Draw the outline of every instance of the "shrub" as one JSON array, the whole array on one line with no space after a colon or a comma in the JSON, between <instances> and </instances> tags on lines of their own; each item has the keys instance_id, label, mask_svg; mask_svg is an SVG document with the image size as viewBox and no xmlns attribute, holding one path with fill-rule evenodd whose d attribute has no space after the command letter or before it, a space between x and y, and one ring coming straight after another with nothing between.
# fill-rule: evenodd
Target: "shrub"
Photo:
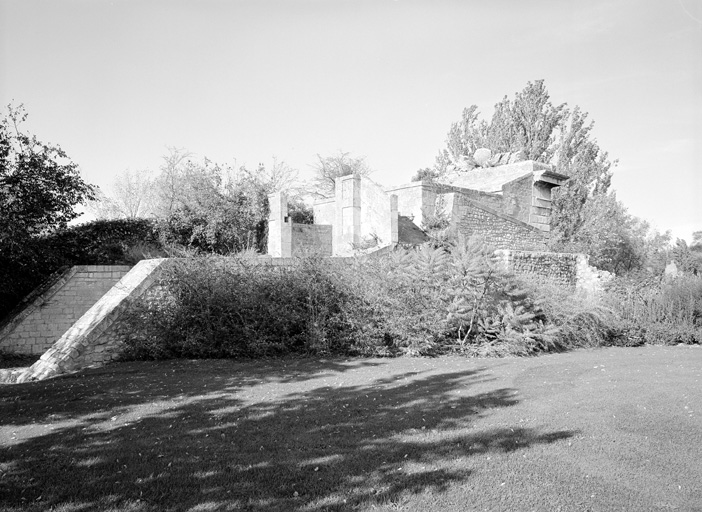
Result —
<instances>
[{"instance_id":1,"label":"shrub","mask_svg":"<svg viewBox=\"0 0 702 512\"><path fill-rule=\"evenodd\" d=\"M80 264L135 264L139 257L137 248L149 248L150 252L164 254L154 223L146 219L120 219L118 220L101 220L61 229L46 235L29 238L22 246L14 246L5 250L0 250L0 280L3 284L0 294L0 319L4 318L22 299L59 269Z\"/></svg>"},{"instance_id":2,"label":"shrub","mask_svg":"<svg viewBox=\"0 0 702 512\"><path fill-rule=\"evenodd\" d=\"M593 295L569 286L564 286L533 276L520 276L519 280L540 307L547 324L557 328L553 340L553 349L564 350L585 347L593 347L619 344L621 321L615 310L603 303L602 298L598 295Z\"/></svg>"},{"instance_id":3,"label":"shrub","mask_svg":"<svg viewBox=\"0 0 702 512\"><path fill-rule=\"evenodd\" d=\"M547 323L544 313L528 292L518 286L514 276L500 271L493 262L490 248L474 243L451 250L426 246L411 250L399 250L380 258L367 257L343 261L315 258L299 258L291 267L271 267L260 264L250 256L197 258L176 262L165 270L159 286L161 300L145 300L128 319L124 332L128 334L126 358L200 357L258 357L292 353L319 354L325 353L370 355L431 354L451 350L472 354L528 354L556 348L557 329Z\"/></svg>"},{"instance_id":4,"label":"shrub","mask_svg":"<svg viewBox=\"0 0 702 512\"><path fill-rule=\"evenodd\" d=\"M672 344L684 343L689 344L702 343L702 277L691 274L683 274L673 279L645 274L634 274L618 278L609 286L610 301L618 312L622 321L622 336L631 343Z\"/></svg>"},{"instance_id":5,"label":"shrub","mask_svg":"<svg viewBox=\"0 0 702 512\"><path fill-rule=\"evenodd\" d=\"M126 319L127 345L126 358L210 357L256 357L298 353L348 352L349 346L341 306L348 299L322 260L301 260L293 267L268 267L245 257L209 257L175 261L165 269L159 284L160 300L146 300Z\"/></svg>"}]
</instances>

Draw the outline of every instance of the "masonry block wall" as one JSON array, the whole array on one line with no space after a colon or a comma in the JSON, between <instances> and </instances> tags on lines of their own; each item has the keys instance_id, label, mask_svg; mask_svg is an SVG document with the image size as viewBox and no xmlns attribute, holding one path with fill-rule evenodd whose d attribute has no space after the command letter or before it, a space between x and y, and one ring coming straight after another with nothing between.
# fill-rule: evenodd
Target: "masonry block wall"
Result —
<instances>
[{"instance_id":1,"label":"masonry block wall","mask_svg":"<svg viewBox=\"0 0 702 512\"><path fill-rule=\"evenodd\" d=\"M0 349L15 353L26 354L42 354L49 348L110 289L124 276L128 273L131 267L127 266L93 266L86 265L73 267L66 279L49 288L45 293L41 295L12 321L0 331Z\"/></svg>"},{"instance_id":2,"label":"masonry block wall","mask_svg":"<svg viewBox=\"0 0 702 512\"><path fill-rule=\"evenodd\" d=\"M316 201L313 206L313 216L315 224L324 225L333 225L335 217L335 203L333 198L327 199Z\"/></svg>"},{"instance_id":3,"label":"masonry block wall","mask_svg":"<svg viewBox=\"0 0 702 512\"><path fill-rule=\"evenodd\" d=\"M386 189L386 193L397 196L397 204L398 214L410 218L419 228L423 227L426 223L435 213L435 206L437 194L435 185L428 181L420 181L393 187Z\"/></svg>"},{"instance_id":4,"label":"masonry block wall","mask_svg":"<svg viewBox=\"0 0 702 512\"><path fill-rule=\"evenodd\" d=\"M449 186L442 184L437 184L442 194L451 193L461 195L491 208L497 211L503 211L503 205L504 203L503 196L499 194L490 193L453 186Z\"/></svg>"},{"instance_id":5,"label":"masonry block wall","mask_svg":"<svg viewBox=\"0 0 702 512\"><path fill-rule=\"evenodd\" d=\"M558 284L576 286L578 274L578 266L584 257L586 263L586 255L573 253L556 253L535 251L498 250L496 254L503 267L512 271L517 274L531 274L547 278Z\"/></svg>"},{"instance_id":6,"label":"masonry block wall","mask_svg":"<svg viewBox=\"0 0 702 512\"><path fill-rule=\"evenodd\" d=\"M550 231L550 221L552 213L552 187L542 183L538 182L534 184L531 210L530 211L530 223L534 226L544 231Z\"/></svg>"},{"instance_id":7,"label":"masonry block wall","mask_svg":"<svg viewBox=\"0 0 702 512\"><path fill-rule=\"evenodd\" d=\"M591 294L600 293L607 282L613 278L612 274L598 269L589 265L589 258L586 254L578 253L559 253L532 251L498 250L496 255L503 267L517 274L530 274L546 278L557 284L572 286Z\"/></svg>"},{"instance_id":8,"label":"masonry block wall","mask_svg":"<svg viewBox=\"0 0 702 512\"><path fill-rule=\"evenodd\" d=\"M378 248L398 244L398 197L393 194L387 194L381 186L368 179L362 179L359 184L361 205L360 218L360 238L363 243L373 240Z\"/></svg>"},{"instance_id":9,"label":"masonry block wall","mask_svg":"<svg viewBox=\"0 0 702 512\"><path fill-rule=\"evenodd\" d=\"M548 237L546 233L526 223L519 221L467 198L457 194L453 202L452 222L450 229L464 238L468 239L473 236L483 236L489 244L497 249L546 250L548 245Z\"/></svg>"},{"instance_id":10,"label":"masonry block wall","mask_svg":"<svg viewBox=\"0 0 702 512\"><path fill-rule=\"evenodd\" d=\"M530 223L530 211L532 200L534 182L531 175L527 175L502 185L503 197L502 212L515 218L525 223Z\"/></svg>"},{"instance_id":11,"label":"masonry block wall","mask_svg":"<svg viewBox=\"0 0 702 512\"><path fill-rule=\"evenodd\" d=\"M335 213L333 227L332 255L337 256L352 256L356 251L373 247L378 248L398 243L398 223L397 196L387 194L382 187L367 178L351 175L341 177L336 179L335 195Z\"/></svg>"},{"instance_id":12,"label":"masonry block wall","mask_svg":"<svg viewBox=\"0 0 702 512\"><path fill-rule=\"evenodd\" d=\"M17 383L39 380L82 368L91 364L103 364L119 356L119 346L122 341L120 334L116 329L115 323L119 318L156 280L159 268L167 259L152 259L141 261L103 295L79 318L45 351L37 362L17 376Z\"/></svg>"},{"instance_id":13,"label":"masonry block wall","mask_svg":"<svg viewBox=\"0 0 702 512\"><path fill-rule=\"evenodd\" d=\"M267 244L267 254L278 257L290 257L292 254L292 224L289 219L288 214L288 199L285 193L280 192L268 195L269 205L268 231Z\"/></svg>"},{"instance_id":14,"label":"masonry block wall","mask_svg":"<svg viewBox=\"0 0 702 512\"><path fill-rule=\"evenodd\" d=\"M314 254L324 256L332 256L332 234L333 230L331 225L301 224L297 224L293 223L291 237L291 252L292 256L301 256Z\"/></svg>"}]
</instances>

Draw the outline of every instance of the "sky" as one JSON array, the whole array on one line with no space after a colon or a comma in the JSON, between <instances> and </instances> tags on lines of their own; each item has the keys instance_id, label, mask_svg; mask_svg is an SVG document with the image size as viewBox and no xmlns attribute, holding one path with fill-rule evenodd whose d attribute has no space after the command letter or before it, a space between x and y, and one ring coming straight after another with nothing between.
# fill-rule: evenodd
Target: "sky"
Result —
<instances>
[{"instance_id":1,"label":"sky","mask_svg":"<svg viewBox=\"0 0 702 512\"><path fill-rule=\"evenodd\" d=\"M107 190L123 171L157 170L168 147L179 147L218 163L254 168L259 162L270 165L274 156L308 176L317 156L345 151L366 158L379 184L407 183L418 169L432 166L452 123L458 121L464 108L475 104L488 120L497 102L522 90L529 81L544 79L553 103L581 107L595 123L593 135L616 164L612 186L631 214L650 221L654 227L690 241L692 232L702 230L702 0L496 0L488 2L481 0L198 0L0 0L0 106L23 103L29 115L25 128L43 141L59 144L80 167L84 179Z\"/></svg>"}]
</instances>

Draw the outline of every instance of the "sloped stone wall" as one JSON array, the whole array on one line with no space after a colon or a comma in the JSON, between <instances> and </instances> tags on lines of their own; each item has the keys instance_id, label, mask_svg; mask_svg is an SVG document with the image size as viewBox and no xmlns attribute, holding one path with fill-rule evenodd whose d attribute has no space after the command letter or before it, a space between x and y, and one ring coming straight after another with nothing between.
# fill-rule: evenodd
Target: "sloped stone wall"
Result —
<instances>
[{"instance_id":1,"label":"sloped stone wall","mask_svg":"<svg viewBox=\"0 0 702 512\"><path fill-rule=\"evenodd\" d=\"M0 330L0 349L17 354L42 354L57 341L88 309L130 271L130 266L81 265L73 267L62 275L57 281Z\"/></svg>"},{"instance_id":2,"label":"sloped stone wall","mask_svg":"<svg viewBox=\"0 0 702 512\"><path fill-rule=\"evenodd\" d=\"M140 262L87 310L41 357L37 362L18 376L17 383L44 379L93 364L101 364L112 360L118 356L117 346L121 341L114 328L114 323L125 310L154 283L158 275L157 271L166 259L153 259Z\"/></svg>"},{"instance_id":3,"label":"sloped stone wall","mask_svg":"<svg viewBox=\"0 0 702 512\"><path fill-rule=\"evenodd\" d=\"M484 205L478 203L456 193L454 201L451 229L464 238L468 239L473 236L483 236L489 244L497 249L546 250L548 243L548 234L530 225L512 218Z\"/></svg>"}]
</instances>

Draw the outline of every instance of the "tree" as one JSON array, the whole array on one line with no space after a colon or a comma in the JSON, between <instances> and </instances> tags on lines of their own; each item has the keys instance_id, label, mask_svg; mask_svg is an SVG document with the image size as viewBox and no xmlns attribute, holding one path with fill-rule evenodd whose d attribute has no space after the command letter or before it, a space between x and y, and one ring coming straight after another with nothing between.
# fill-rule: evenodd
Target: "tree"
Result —
<instances>
[{"instance_id":1,"label":"tree","mask_svg":"<svg viewBox=\"0 0 702 512\"><path fill-rule=\"evenodd\" d=\"M266 223L269 211L267 195L272 185L261 179L264 175L251 172L242 167L237 172L215 165L206 160L201 164L189 161L184 171L184 175L187 179L182 181L183 187L172 211L162 219L162 227L166 241L203 251L224 254L250 249L261 251L265 250L266 242Z\"/></svg>"},{"instance_id":2,"label":"tree","mask_svg":"<svg viewBox=\"0 0 702 512\"><path fill-rule=\"evenodd\" d=\"M447 135L446 146L439 154L435 166L436 173L441 176L449 172L469 172L478 165L472 158L478 148L488 148L494 153L523 151L523 158L554 165L556 171L571 178L555 192L551 225L551 238L554 249L574 244L587 248L588 241L594 243L593 226L602 225L594 207L598 197L607 195L611 183L612 169L616 164L591 136L594 124L578 106L571 109L565 104L553 105L543 80L531 82L511 100L506 97L496 105L490 122L481 121L476 105L463 110L462 119L452 125ZM628 215L622 206L613 207L618 202L613 197L605 201L609 208L624 216ZM628 220L623 225L634 226Z\"/></svg>"},{"instance_id":3,"label":"tree","mask_svg":"<svg viewBox=\"0 0 702 512\"><path fill-rule=\"evenodd\" d=\"M350 175L363 176L368 176L372 171L365 160L365 157L353 157L347 152L339 151L339 154L323 157L318 154L318 161L313 167L315 176L314 183L318 194L327 197L333 195L335 188L335 179L339 177Z\"/></svg>"},{"instance_id":4,"label":"tree","mask_svg":"<svg viewBox=\"0 0 702 512\"><path fill-rule=\"evenodd\" d=\"M672 252L673 258L679 270L686 272L697 274L702 272L702 253L692 250L684 239L678 238Z\"/></svg>"},{"instance_id":5,"label":"tree","mask_svg":"<svg viewBox=\"0 0 702 512\"><path fill-rule=\"evenodd\" d=\"M427 167L418 169L411 179L412 182L425 181L434 181L439 177L439 173L434 169Z\"/></svg>"},{"instance_id":6,"label":"tree","mask_svg":"<svg viewBox=\"0 0 702 512\"><path fill-rule=\"evenodd\" d=\"M106 194L101 190L96 190L95 199L87 205L89 211L99 219L116 219L125 218L129 219L140 218L148 218L154 216L153 212L157 195L154 179L149 170L134 171L126 170L118 175Z\"/></svg>"},{"instance_id":7,"label":"tree","mask_svg":"<svg viewBox=\"0 0 702 512\"><path fill-rule=\"evenodd\" d=\"M15 108L9 105L8 115L0 120L0 246L22 244L26 238L66 226L68 222L80 215L73 210L76 205L93 198L94 188L83 181L77 167L60 147L40 142L36 136L21 132L21 123L28 118L23 106Z\"/></svg>"},{"instance_id":8,"label":"tree","mask_svg":"<svg viewBox=\"0 0 702 512\"><path fill-rule=\"evenodd\" d=\"M154 214L159 217L166 217L172 213L182 201L185 186L188 179L188 173L187 164L194 155L182 148L168 147L168 154L162 157L163 162L159 170L160 171L154 182L156 193L154 199Z\"/></svg>"},{"instance_id":9,"label":"tree","mask_svg":"<svg viewBox=\"0 0 702 512\"><path fill-rule=\"evenodd\" d=\"M0 284L0 319L13 308L23 296L40 283L54 269L47 269L45 251L42 245L42 236L62 228L79 215L74 211L75 206L93 197L94 188L83 181L77 167L60 147L40 142L36 136L23 132L21 126L28 116L22 105L16 108L10 105L7 114L0 119Z\"/></svg>"},{"instance_id":10,"label":"tree","mask_svg":"<svg viewBox=\"0 0 702 512\"><path fill-rule=\"evenodd\" d=\"M702 231L697 231L692 233L692 242L690 245L690 250L694 251L695 252L702 253Z\"/></svg>"},{"instance_id":11,"label":"tree","mask_svg":"<svg viewBox=\"0 0 702 512\"><path fill-rule=\"evenodd\" d=\"M565 104L554 106L550 101L550 97L543 80L528 83L524 90L516 94L513 101L506 96L496 105L490 122L480 121L478 109L475 105L464 109L460 120L452 125L447 136L446 145L437 158L436 171L440 174L456 170L469 170L477 166L473 159L474 153L480 148L488 148L494 153L522 151L525 159L547 162L551 159L556 149L556 139L557 130L563 123L569 113Z\"/></svg>"}]
</instances>

